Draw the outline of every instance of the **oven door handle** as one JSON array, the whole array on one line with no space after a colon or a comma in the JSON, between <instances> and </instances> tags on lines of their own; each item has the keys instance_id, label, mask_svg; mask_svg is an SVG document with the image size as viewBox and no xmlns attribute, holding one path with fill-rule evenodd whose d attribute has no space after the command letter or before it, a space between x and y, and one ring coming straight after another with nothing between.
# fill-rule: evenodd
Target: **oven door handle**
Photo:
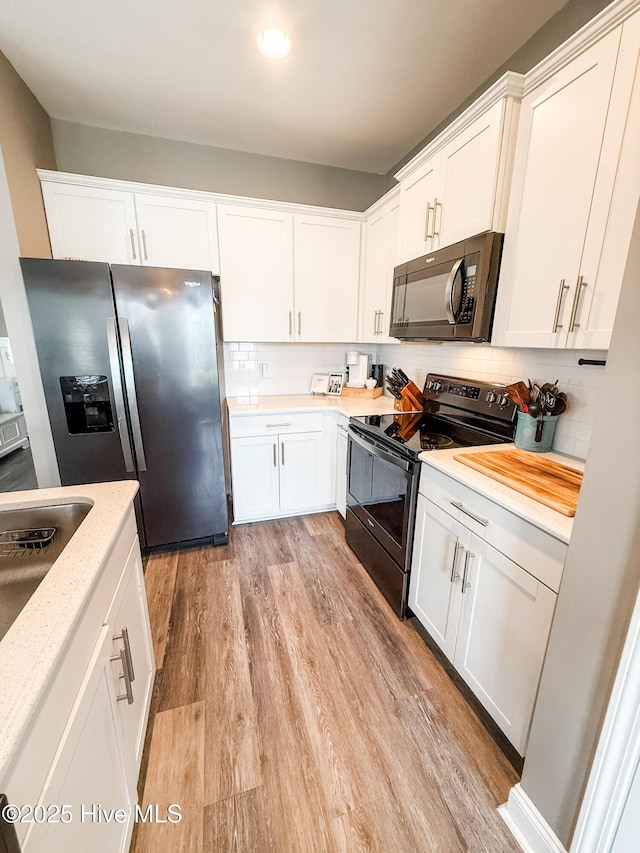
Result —
<instances>
[{"instance_id":1,"label":"oven door handle","mask_svg":"<svg viewBox=\"0 0 640 853\"><path fill-rule=\"evenodd\" d=\"M349 429L349 439L359 445L372 454L407 472L411 470L412 466L411 462L395 455L385 450L378 444L361 436L352 429Z\"/></svg>"},{"instance_id":2,"label":"oven door handle","mask_svg":"<svg viewBox=\"0 0 640 853\"><path fill-rule=\"evenodd\" d=\"M464 262L464 258L461 258L455 262L449 274L446 285L445 294L445 310L449 324L455 324L456 320L453 303L453 293L456 279Z\"/></svg>"}]
</instances>

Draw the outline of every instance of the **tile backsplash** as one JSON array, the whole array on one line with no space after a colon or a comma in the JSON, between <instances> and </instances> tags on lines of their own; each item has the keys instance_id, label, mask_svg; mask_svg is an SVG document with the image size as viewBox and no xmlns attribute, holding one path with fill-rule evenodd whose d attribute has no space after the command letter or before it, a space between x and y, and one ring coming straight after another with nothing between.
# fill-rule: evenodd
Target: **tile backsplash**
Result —
<instances>
[{"instance_id":1,"label":"tile backsplash","mask_svg":"<svg viewBox=\"0 0 640 853\"><path fill-rule=\"evenodd\" d=\"M404 343L382 345L352 344L304 344L224 343L226 392L228 396L247 396L308 393L312 373L343 371L347 349L370 353L373 362L401 368L422 388L427 371L507 383L528 378L541 382L558 380L561 389L567 393L569 406L558 422L553 449L585 459L588 451L592 425L604 372L602 367L578 366L578 358L606 359L606 352L493 347L489 345L469 344Z\"/></svg>"}]
</instances>

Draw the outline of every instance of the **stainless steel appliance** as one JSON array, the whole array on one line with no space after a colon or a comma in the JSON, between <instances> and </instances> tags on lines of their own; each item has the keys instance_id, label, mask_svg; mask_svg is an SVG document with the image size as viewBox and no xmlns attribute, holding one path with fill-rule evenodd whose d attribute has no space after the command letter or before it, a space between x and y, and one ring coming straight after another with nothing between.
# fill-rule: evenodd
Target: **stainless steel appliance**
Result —
<instances>
[{"instance_id":1,"label":"stainless steel appliance","mask_svg":"<svg viewBox=\"0 0 640 853\"><path fill-rule=\"evenodd\" d=\"M402 339L429 340L486 341L490 339L495 303L497 281L504 235L492 231L481 234L395 267L391 316L390 335Z\"/></svg>"},{"instance_id":2,"label":"stainless steel appliance","mask_svg":"<svg viewBox=\"0 0 640 853\"><path fill-rule=\"evenodd\" d=\"M401 619L407 616L407 599L420 465L419 456L422 452L450 448L486 445L512 441L516 406L507 397L506 386L433 374L428 374L423 392L426 399L424 411L352 418L349 423L348 482L346 521L346 540Z\"/></svg>"},{"instance_id":3,"label":"stainless steel appliance","mask_svg":"<svg viewBox=\"0 0 640 853\"><path fill-rule=\"evenodd\" d=\"M224 474L219 377L219 325L211 274L207 272L57 260L21 259L45 395L62 485L136 478L141 483L137 517L144 548L205 539L219 545L228 541L228 517Z\"/></svg>"}]
</instances>

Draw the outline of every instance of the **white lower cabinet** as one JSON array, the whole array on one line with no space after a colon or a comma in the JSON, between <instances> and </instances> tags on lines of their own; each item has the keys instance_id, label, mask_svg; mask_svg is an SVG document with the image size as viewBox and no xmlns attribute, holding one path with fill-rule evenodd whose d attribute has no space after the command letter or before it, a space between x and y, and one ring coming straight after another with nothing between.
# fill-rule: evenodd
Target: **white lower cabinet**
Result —
<instances>
[{"instance_id":1,"label":"white lower cabinet","mask_svg":"<svg viewBox=\"0 0 640 853\"><path fill-rule=\"evenodd\" d=\"M87 850L120 853L127 850L131 836L136 801L135 788L131 786L127 757L121 741L117 716L117 695L113 688L112 667L112 626L106 625L102 630L40 799L41 803L59 805L62 809L55 822L32 823L22 847L25 853L49 853L53 850L64 850L70 853L80 853ZM117 819L114 812L108 822L105 816L114 810L121 810Z\"/></svg>"},{"instance_id":2,"label":"white lower cabinet","mask_svg":"<svg viewBox=\"0 0 640 853\"><path fill-rule=\"evenodd\" d=\"M478 524L473 520L468 527L440 506L425 497L430 493L438 500L445 495L422 479L418 502L409 601L411 609L497 724L520 754L525 754L530 724L557 596L553 591L534 576L535 564L528 571L489 543L477 530L493 525L490 513ZM455 496L464 498L465 487L455 483ZM521 554L515 545L514 553Z\"/></svg>"},{"instance_id":3,"label":"white lower cabinet","mask_svg":"<svg viewBox=\"0 0 640 853\"><path fill-rule=\"evenodd\" d=\"M230 418L232 490L234 522L243 522L287 516L330 508L334 504L333 487L333 468L335 456L329 450L328 432L335 433L335 422L325 423L322 414L289 414L285 413L267 416L243 416Z\"/></svg>"},{"instance_id":4,"label":"white lower cabinet","mask_svg":"<svg viewBox=\"0 0 640 853\"><path fill-rule=\"evenodd\" d=\"M3 784L11 802L48 805L47 820L41 822L34 811L33 822L16 825L21 849L27 853L49 853L55 849L72 853L121 853L129 848L137 801L137 784L150 705L155 667L148 611L144 591L140 551L132 509L69 639L48 691L33 714L33 720Z\"/></svg>"},{"instance_id":5,"label":"white lower cabinet","mask_svg":"<svg viewBox=\"0 0 640 853\"><path fill-rule=\"evenodd\" d=\"M344 519L346 516L347 490L347 466L348 444L348 418L342 415L338 415L337 425L336 448L335 485L335 501L336 507Z\"/></svg>"}]
</instances>

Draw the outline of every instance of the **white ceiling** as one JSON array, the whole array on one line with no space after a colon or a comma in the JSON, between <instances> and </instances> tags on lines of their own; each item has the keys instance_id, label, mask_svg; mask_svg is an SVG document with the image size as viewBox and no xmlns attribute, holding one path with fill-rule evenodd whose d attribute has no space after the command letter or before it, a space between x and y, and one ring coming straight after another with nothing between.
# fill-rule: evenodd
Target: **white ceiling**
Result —
<instances>
[{"instance_id":1,"label":"white ceiling","mask_svg":"<svg viewBox=\"0 0 640 853\"><path fill-rule=\"evenodd\" d=\"M0 47L52 117L97 126L384 174L469 95L563 5L567 0L287 0L268 2L254 0L3 0L0 11ZM293 53L284 61L265 60L255 48L256 35L268 25L285 28L293 42Z\"/></svg>"}]
</instances>

